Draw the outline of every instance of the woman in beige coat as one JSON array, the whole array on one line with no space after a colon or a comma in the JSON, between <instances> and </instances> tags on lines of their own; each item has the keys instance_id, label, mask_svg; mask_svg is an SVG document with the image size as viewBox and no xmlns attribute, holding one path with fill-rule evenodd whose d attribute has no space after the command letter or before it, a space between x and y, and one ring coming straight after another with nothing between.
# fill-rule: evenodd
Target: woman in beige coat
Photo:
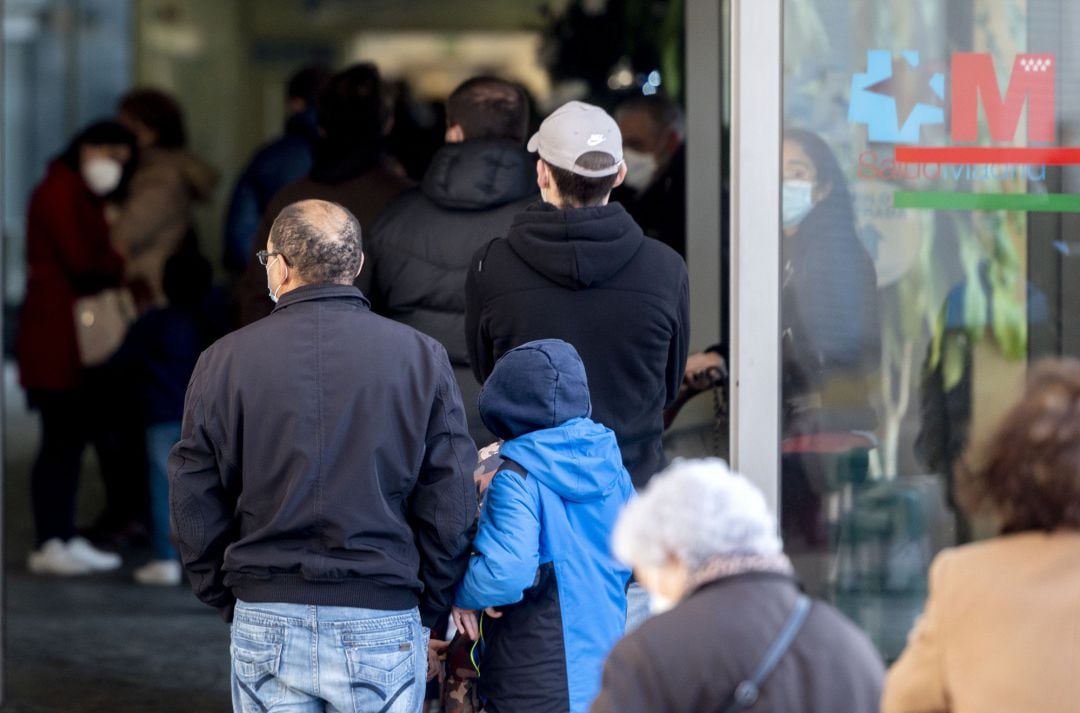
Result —
<instances>
[{"instance_id":1,"label":"woman in beige coat","mask_svg":"<svg viewBox=\"0 0 1080 713\"><path fill-rule=\"evenodd\" d=\"M987 510L995 516L1001 535L984 542L945 551L935 561L930 572L930 593L925 612L912 631L907 648L887 676L883 699L883 713L1054 713L1080 710L1080 435L1080 360L1051 360L1036 367L1023 399L1010 411L992 442L986 465L977 471L959 473L959 496L969 507Z\"/></svg>"},{"instance_id":2,"label":"woman in beige coat","mask_svg":"<svg viewBox=\"0 0 1080 713\"><path fill-rule=\"evenodd\" d=\"M139 148L139 162L131 182L128 198L112 224L111 235L114 247L125 259L127 268L126 277L129 282L144 285L153 305L164 305L163 274L165 261L178 251L192 233L191 209L194 202L207 200L218 180L218 174L213 168L186 149L186 134L180 107L171 97L155 89L136 89L123 96L119 106L120 121L135 134Z\"/></svg>"}]
</instances>

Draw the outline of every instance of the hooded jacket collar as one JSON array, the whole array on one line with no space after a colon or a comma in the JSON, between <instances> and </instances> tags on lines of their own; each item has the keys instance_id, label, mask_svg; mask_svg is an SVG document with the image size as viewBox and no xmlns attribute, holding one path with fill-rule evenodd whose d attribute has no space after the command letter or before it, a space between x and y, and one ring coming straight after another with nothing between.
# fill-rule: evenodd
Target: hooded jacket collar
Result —
<instances>
[{"instance_id":1,"label":"hooded jacket collar","mask_svg":"<svg viewBox=\"0 0 1080 713\"><path fill-rule=\"evenodd\" d=\"M432 201L444 208L466 210L485 210L523 199L538 192L535 170L535 161L519 144L504 140L472 140L459 143L445 144L434 156L421 185L421 191Z\"/></svg>"},{"instance_id":2,"label":"hooded jacket collar","mask_svg":"<svg viewBox=\"0 0 1080 713\"><path fill-rule=\"evenodd\" d=\"M297 303L320 300L343 299L351 299L359 301L365 309L370 309L370 303L360 290L354 286L330 284L318 284L301 286L282 295L272 311L274 313Z\"/></svg>"},{"instance_id":3,"label":"hooded jacket collar","mask_svg":"<svg viewBox=\"0 0 1080 713\"><path fill-rule=\"evenodd\" d=\"M615 202L602 206L582 208L558 209L547 203L536 204L515 218L507 237L510 247L530 266L555 283L571 289L583 289L605 281L620 271L636 254L645 239L643 233L620 203Z\"/></svg>"},{"instance_id":4,"label":"hooded jacket collar","mask_svg":"<svg viewBox=\"0 0 1080 713\"><path fill-rule=\"evenodd\" d=\"M591 403L585 367L573 346L561 340L549 339L530 342L509 351L501 357L481 390L478 401L479 411L484 424L498 438L511 440L531 431L551 428L575 418L588 417L591 413Z\"/></svg>"},{"instance_id":5,"label":"hooded jacket collar","mask_svg":"<svg viewBox=\"0 0 1080 713\"><path fill-rule=\"evenodd\" d=\"M618 484L621 478L626 478L614 433L609 429L587 418L575 418L557 427L532 432L503 443L499 455L516 463L564 500L575 502L590 502L607 496Z\"/></svg>"}]
</instances>

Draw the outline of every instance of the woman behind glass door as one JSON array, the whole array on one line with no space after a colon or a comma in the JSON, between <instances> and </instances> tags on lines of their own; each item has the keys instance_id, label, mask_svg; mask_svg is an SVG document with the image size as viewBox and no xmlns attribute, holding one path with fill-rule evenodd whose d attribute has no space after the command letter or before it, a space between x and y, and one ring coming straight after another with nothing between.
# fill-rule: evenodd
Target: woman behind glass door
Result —
<instances>
[{"instance_id":1,"label":"woman behind glass door","mask_svg":"<svg viewBox=\"0 0 1080 713\"><path fill-rule=\"evenodd\" d=\"M824 493L866 473L866 453L876 442L871 432L877 427L877 416L869 404L870 378L880 363L880 334L876 275L873 261L856 232L852 201L846 180L832 151L820 137L802 129L787 129L783 137L782 242L782 323L783 445L781 503L782 530L786 541L814 550L827 548L828 532L821 506Z\"/></svg>"}]
</instances>

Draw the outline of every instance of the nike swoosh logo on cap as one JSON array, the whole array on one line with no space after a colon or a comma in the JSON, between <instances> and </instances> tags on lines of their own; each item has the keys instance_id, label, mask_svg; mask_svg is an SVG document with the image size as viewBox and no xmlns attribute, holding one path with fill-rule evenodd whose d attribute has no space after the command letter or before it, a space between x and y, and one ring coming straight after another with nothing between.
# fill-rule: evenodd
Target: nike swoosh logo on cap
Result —
<instances>
[{"instance_id":1,"label":"nike swoosh logo on cap","mask_svg":"<svg viewBox=\"0 0 1080 713\"><path fill-rule=\"evenodd\" d=\"M587 146L593 147L598 145L606 141L606 136L602 134L591 134L587 141Z\"/></svg>"}]
</instances>

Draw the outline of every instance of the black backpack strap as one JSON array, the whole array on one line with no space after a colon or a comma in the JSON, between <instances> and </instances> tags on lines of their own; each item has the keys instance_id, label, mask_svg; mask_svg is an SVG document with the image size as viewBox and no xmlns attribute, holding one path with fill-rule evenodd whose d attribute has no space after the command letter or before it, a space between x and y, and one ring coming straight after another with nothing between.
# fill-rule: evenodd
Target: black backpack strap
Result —
<instances>
[{"instance_id":1,"label":"black backpack strap","mask_svg":"<svg viewBox=\"0 0 1080 713\"><path fill-rule=\"evenodd\" d=\"M503 462L497 467L496 471L507 471L515 473L524 479L528 476L528 471L519 464L514 461L504 458L500 456Z\"/></svg>"},{"instance_id":2,"label":"black backpack strap","mask_svg":"<svg viewBox=\"0 0 1080 713\"><path fill-rule=\"evenodd\" d=\"M772 643L751 678L743 681L737 685L732 696L732 702L724 709L724 713L737 713L751 708L758 700L761 688L789 649L806 620L812 604L810 599L804 594L800 594L793 611L783 628Z\"/></svg>"}]
</instances>

